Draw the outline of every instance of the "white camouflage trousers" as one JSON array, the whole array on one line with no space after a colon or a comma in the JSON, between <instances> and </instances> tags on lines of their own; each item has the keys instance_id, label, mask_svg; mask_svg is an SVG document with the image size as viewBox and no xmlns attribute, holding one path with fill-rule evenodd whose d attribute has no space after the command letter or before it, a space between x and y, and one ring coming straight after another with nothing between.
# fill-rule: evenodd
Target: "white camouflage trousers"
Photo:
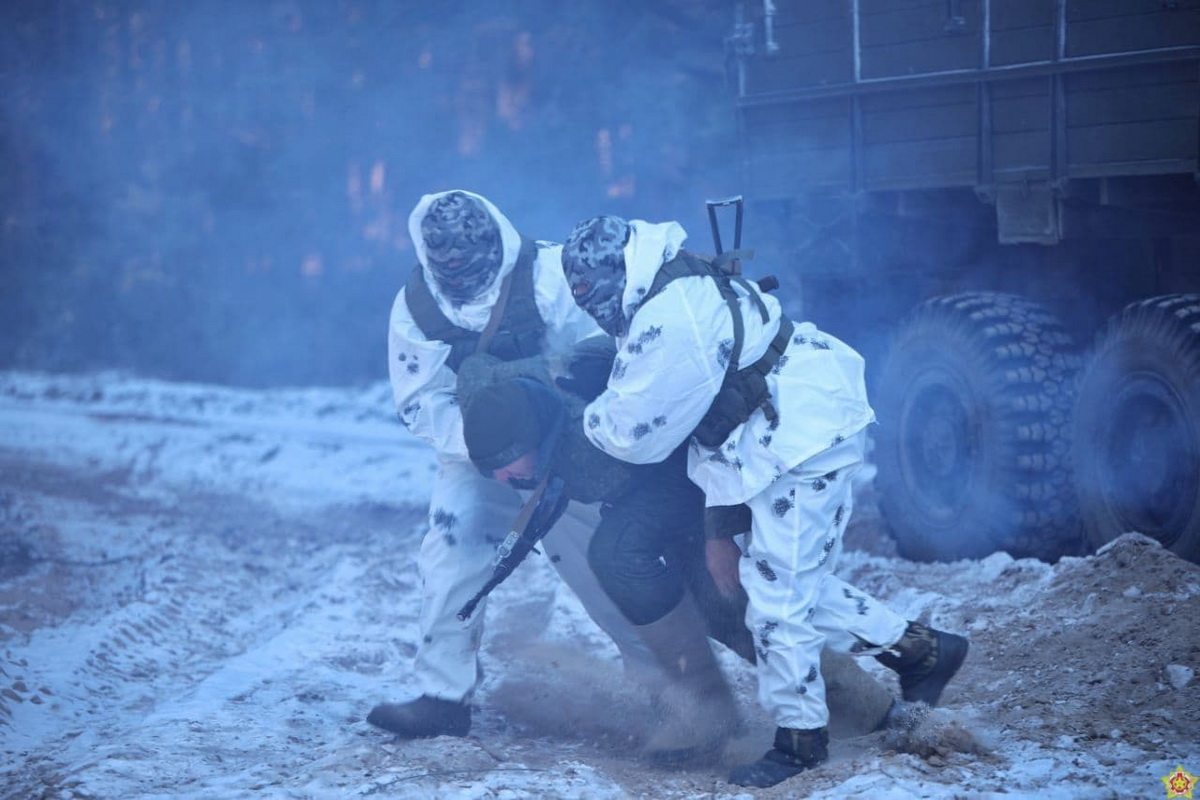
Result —
<instances>
[{"instance_id":1,"label":"white camouflage trousers","mask_svg":"<svg viewBox=\"0 0 1200 800\"><path fill-rule=\"evenodd\" d=\"M462 622L455 616L491 576L497 546L509 530L523 502L513 488L483 476L468 462L443 462L435 479L429 511L429 528L419 549L418 564L423 583L423 601L419 621L420 636L413 671L420 693L453 702L471 698L480 678L478 657L487 600L482 601L469 619ZM586 562L589 540L599 521L598 506L571 502L560 520L539 546L594 620L618 646L627 670L657 673L659 669L634 628L607 596Z\"/></svg>"},{"instance_id":2,"label":"white camouflage trousers","mask_svg":"<svg viewBox=\"0 0 1200 800\"><path fill-rule=\"evenodd\" d=\"M842 539L852 508L852 477L862 466L866 432L851 437L798 465L748 502L753 517L746 557L740 560L740 576L749 598L746 621L756 640L759 700L780 728L807 729L826 727L829 718L819 666L821 649L826 646L836 651L872 655L897 642L905 632L906 620L876 600L831 574L842 548Z\"/></svg>"}]
</instances>

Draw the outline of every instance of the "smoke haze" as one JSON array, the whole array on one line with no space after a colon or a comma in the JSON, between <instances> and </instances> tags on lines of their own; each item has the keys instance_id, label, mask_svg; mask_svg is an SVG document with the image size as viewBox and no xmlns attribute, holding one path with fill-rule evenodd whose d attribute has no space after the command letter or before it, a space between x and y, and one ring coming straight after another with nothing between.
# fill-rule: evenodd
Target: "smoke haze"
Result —
<instances>
[{"instance_id":1,"label":"smoke haze","mask_svg":"<svg viewBox=\"0 0 1200 800\"><path fill-rule=\"evenodd\" d=\"M115 368L154 377L245 385L340 384L383 379L387 309L414 261L405 220L421 193L469 188L490 197L527 236L560 240L578 219L601 213L682 221L697 247L710 247L703 200L736 192L732 96L725 83L723 38L729 30L729 4L713 0L595 3L547 2L399 4L377 0L176 3L165 0L8 3L0 16L0 163L4 163L0 216L3 220L0 367L62 371Z\"/></svg>"}]
</instances>

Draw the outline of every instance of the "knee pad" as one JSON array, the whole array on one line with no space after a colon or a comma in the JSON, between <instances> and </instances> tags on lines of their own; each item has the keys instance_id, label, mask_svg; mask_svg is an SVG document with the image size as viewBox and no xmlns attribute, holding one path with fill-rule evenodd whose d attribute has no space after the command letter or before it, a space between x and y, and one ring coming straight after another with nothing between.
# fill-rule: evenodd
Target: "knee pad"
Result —
<instances>
[{"instance_id":1,"label":"knee pad","mask_svg":"<svg viewBox=\"0 0 1200 800\"><path fill-rule=\"evenodd\" d=\"M667 566L658 555L640 551L634 547L623 546L623 538L628 544L628 537L603 535L603 524L589 544L588 561L599 582L611 600L633 625L644 625L658 620L678 604L684 593L684 580L680 572Z\"/></svg>"}]
</instances>

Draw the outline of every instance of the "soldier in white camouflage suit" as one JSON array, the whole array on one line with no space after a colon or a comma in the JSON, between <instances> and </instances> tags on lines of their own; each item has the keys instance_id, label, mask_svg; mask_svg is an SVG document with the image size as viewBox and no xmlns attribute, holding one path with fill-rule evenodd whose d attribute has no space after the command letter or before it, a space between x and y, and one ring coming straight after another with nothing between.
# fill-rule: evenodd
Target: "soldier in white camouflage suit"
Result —
<instances>
[{"instance_id":1,"label":"soldier in white camouflage suit","mask_svg":"<svg viewBox=\"0 0 1200 800\"><path fill-rule=\"evenodd\" d=\"M590 380L560 381L557 391L525 376L492 382L497 363L489 357L472 356L465 361L459 375L460 396L464 406L464 437L476 467L499 480L558 481L561 497L600 504L600 522L590 544L589 559L601 584L639 631L673 681L655 695L656 716L642 751L654 763L669 765L711 759L741 725L732 694L702 630L679 624L697 609L705 620L708 635L753 664L756 658L756 641L744 624L747 597L739 585L724 593L716 587L704 565L704 499L701 490L687 478L685 446L656 464L633 465L606 455L587 440L581 423L585 402L595 396ZM908 727L922 717L921 709L897 699L846 655L825 651L821 663L829 706L843 730L858 736L885 727ZM750 521L734 513L711 522L724 526L712 532L732 536L746 531ZM581 360L597 362L590 351ZM539 524L553 525L552 515Z\"/></svg>"},{"instance_id":2,"label":"soldier in white camouflage suit","mask_svg":"<svg viewBox=\"0 0 1200 800\"><path fill-rule=\"evenodd\" d=\"M463 622L455 614L489 578L497 547L522 506L518 490L482 476L468 460L456 387L456 372L463 359L477 350L483 332L497 309L499 320L486 351L507 363L513 374L546 375L546 355L599 332L594 324L573 302L562 274L559 245L525 239L493 204L476 193L453 191L423 196L410 215L409 230L419 262L393 304L388 335L389 372L397 411L408 431L437 450L438 465L429 512L429 527L417 556L422 582L423 600L419 623L421 636L412 671L417 697L409 702L379 704L368 714L369 723L404 737L468 734L471 718L469 702L479 682L478 652L483 630L483 607ZM596 508L573 502L544 546L558 572L578 596L591 617L616 643L627 669L642 675L658 675L660 670L630 624L604 593L587 564L587 548L598 519Z\"/></svg>"},{"instance_id":3,"label":"soldier in white camouflage suit","mask_svg":"<svg viewBox=\"0 0 1200 800\"><path fill-rule=\"evenodd\" d=\"M758 640L759 699L778 725L773 749L757 762L733 769L730 782L748 786L770 787L827 759L828 713L819 661L822 648L874 656L899 673L904 699L934 704L966 655L967 640L903 618L832 573L852 506L851 480L863 464L866 429L875 419L865 393L862 359L852 348L806 323L794 324L783 315L778 302L747 281L731 278L707 260L681 249L686 233L677 223L656 224L599 216L576 225L564 245L562 261L576 301L617 341L618 352L606 390L585 410L583 426L589 440L609 454L634 464L655 463L689 441L688 471L711 507L749 506L753 522L745 555L728 538L708 541L707 561L719 586L741 581L749 597L747 624ZM692 612L683 604L655 624L669 630L677 617Z\"/></svg>"}]
</instances>

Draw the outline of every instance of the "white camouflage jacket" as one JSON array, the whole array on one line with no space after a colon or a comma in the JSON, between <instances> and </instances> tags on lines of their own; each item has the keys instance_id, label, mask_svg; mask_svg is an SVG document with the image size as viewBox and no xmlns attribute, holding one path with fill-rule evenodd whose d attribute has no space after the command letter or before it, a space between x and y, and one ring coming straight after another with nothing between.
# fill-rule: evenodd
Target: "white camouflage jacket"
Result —
<instances>
[{"instance_id":1,"label":"white camouflage jacket","mask_svg":"<svg viewBox=\"0 0 1200 800\"><path fill-rule=\"evenodd\" d=\"M410 315L403 287L397 294L391 310L388 338L389 377L399 418L412 434L433 446L442 459L469 460L462 433L462 417L457 398L455 373L445 364L452 348L443 342L427 339ZM535 303L546 326L544 351L551 357L569 348L578 340L601 333L591 318L575 304L561 266L561 246L541 243L533 268ZM454 324L470 331L482 331L486 326L502 282L514 267L520 250L520 236L508 219L487 199L466 191L485 205L501 229L504 262L491 288L476 300L456 308L441 294L426 265L426 252L419 225L431 205L442 193L424 195L409 216L409 233L427 284L442 313Z\"/></svg>"},{"instance_id":2,"label":"white camouflage jacket","mask_svg":"<svg viewBox=\"0 0 1200 800\"><path fill-rule=\"evenodd\" d=\"M685 440L703 417L721 386L733 345L733 325L729 309L712 280L702 276L677 278L642 306L639 300L648 290L660 266L675 257L687 235L677 223L654 224L633 219L631 237L624 250L628 276L622 304L630 324L627 335L618 340L618 355L605 392L588 406L584 415L585 433L594 444L616 457L636 464L661 461ZM875 417L866 397L863 359L852 348L808 323L797 323L789 347L767 380L780 420L773 426L761 410L735 429L720 448L708 449L691 440L688 474L705 492L707 505L731 505L747 501L792 467L869 425ZM746 335L739 366L748 366L763 355L780 327L781 309L776 298L761 294L770 316L766 324L745 289L737 285Z\"/></svg>"}]
</instances>

